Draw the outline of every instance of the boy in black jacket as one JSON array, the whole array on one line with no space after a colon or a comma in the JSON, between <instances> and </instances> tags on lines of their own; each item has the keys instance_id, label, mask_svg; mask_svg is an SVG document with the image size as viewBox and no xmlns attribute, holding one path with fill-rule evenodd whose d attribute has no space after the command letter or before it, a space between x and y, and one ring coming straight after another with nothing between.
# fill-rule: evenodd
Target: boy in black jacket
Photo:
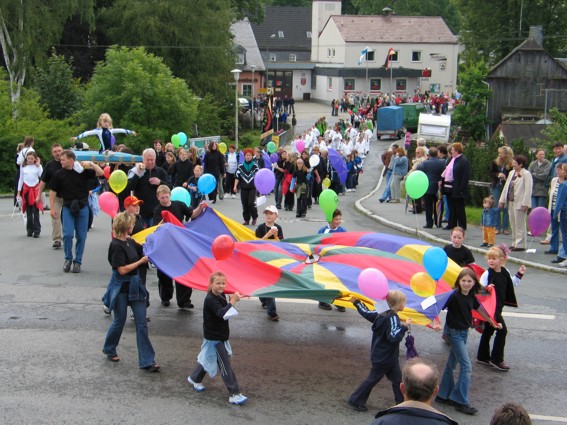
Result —
<instances>
[{"instance_id":1,"label":"boy in black jacket","mask_svg":"<svg viewBox=\"0 0 567 425\"><path fill-rule=\"evenodd\" d=\"M348 403L355 411L367 411L366 403L374 386L386 375L392 384L396 404L402 403L403 397L399 386L402 380L402 374L399 363L399 345L408 329L411 319L401 322L397 312L404 309L407 299L403 292L396 290L389 290L386 300L390 308L387 312L379 313L374 310L370 310L359 300L354 297L350 300L358 310L359 314L372 323L371 359L372 367L369 375L360 385L349 398Z\"/></svg>"}]
</instances>

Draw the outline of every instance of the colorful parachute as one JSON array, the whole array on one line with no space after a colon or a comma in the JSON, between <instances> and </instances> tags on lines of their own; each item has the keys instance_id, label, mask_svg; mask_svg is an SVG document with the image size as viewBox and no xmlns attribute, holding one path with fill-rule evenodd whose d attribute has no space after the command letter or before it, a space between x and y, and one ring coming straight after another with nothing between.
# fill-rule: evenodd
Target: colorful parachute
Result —
<instances>
[{"instance_id":1,"label":"colorful parachute","mask_svg":"<svg viewBox=\"0 0 567 425\"><path fill-rule=\"evenodd\" d=\"M410 287L410 279L415 273L425 271L420 259L430 245L414 239L392 235L366 232L353 232L316 235L273 242L257 240L251 230L208 207L203 215L182 227L164 223L146 237L145 252L158 268L178 282L196 289L207 290L209 276L213 271L222 270L227 276L227 294L238 290L242 295L284 298L298 298L329 302L351 308L347 299L353 296L372 306L374 301L364 296L358 286L358 276L362 270L372 267L381 270L388 280L389 288L402 290L409 300L401 316L408 317L418 324L428 324L437 317L451 292L451 286L460 270L451 260L446 272L436 285L432 305L422 304L425 298L415 294ZM235 249L232 256L226 260L218 261L214 258L211 247L216 236L229 234L235 241Z\"/></svg>"}]
</instances>

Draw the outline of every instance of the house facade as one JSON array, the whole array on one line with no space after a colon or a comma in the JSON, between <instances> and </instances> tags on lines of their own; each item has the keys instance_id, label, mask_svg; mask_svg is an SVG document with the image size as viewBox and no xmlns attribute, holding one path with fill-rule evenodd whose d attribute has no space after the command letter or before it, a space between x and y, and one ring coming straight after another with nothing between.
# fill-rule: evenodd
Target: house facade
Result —
<instances>
[{"instance_id":1,"label":"house facade","mask_svg":"<svg viewBox=\"0 0 567 425\"><path fill-rule=\"evenodd\" d=\"M234 48L236 56L235 68L242 71L239 78L238 85L238 93L245 97L249 98L258 93L263 86L263 76L265 72L264 62L262 58L253 32L248 19L235 22L231 26L231 31L234 36Z\"/></svg>"}]
</instances>

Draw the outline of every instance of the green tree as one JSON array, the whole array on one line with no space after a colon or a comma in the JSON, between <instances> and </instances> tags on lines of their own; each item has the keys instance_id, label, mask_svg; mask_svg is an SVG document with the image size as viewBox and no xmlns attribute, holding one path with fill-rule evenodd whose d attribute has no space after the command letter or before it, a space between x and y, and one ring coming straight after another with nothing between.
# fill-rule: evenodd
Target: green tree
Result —
<instances>
[{"instance_id":1,"label":"green tree","mask_svg":"<svg viewBox=\"0 0 567 425\"><path fill-rule=\"evenodd\" d=\"M460 32L460 16L458 8L454 5L454 0L406 0L402 1L384 0L352 0L352 5L358 10L358 14L365 15L373 15L382 14L382 10L386 7L390 7L397 15L412 16L441 16L445 21L454 34ZM432 27L430 30L435 31Z\"/></svg>"},{"instance_id":2,"label":"green tree","mask_svg":"<svg viewBox=\"0 0 567 425\"><path fill-rule=\"evenodd\" d=\"M40 95L40 104L46 108L49 112L50 117L56 119L63 119L69 117L78 111L80 107L82 92L78 81L73 78L73 72L71 63L62 56L52 53L45 67L40 68L36 68L33 74L33 83Z\"/></svg>"},{"instance_id":3,"label":"green tree","mask_svg":"<svg viewBox=\"0 0 567 425\"><path fill-rule=\"evenodd\" d=\"M126 143L138 151L150 145L151 141L156 138L167 139L173 134L182 131L191 134L192 125L195 119L198 101L188 88L185 81L174 77L170 69L164 64L162 59L148 53L142 48L129 49L123 48L112 48L107 51L105 62L99 63L95 69L93 77L85 92L83 107L80 114L81 121L84 127L92 129L101 113L109 113L113 119L114 125L135 130L139 133L139 137L125 139Z\"/></svg>"},{"instance_id":4,"label":"green tree","mask_svg":"<svg viewBox=\"0 0 567 425\"><path fill-rule=\"evenodd\" d=\"M497 1L483 0L455 0L463 17L461 40L466 47L463 57L467 62L474 62L482 58L490 65L494 65L507 55L528 36L529 26L534 25L542 25L544 30L544 47L554 56L564 55L567 51L567 41L565 37L564 24L567 19L567 6L564 0L501 0Z\"/></svg>"},{"instance_id":5,"label":"green tree","mask_svg":"<svg viewBox=\"0 0 567 425\"><path fill-rule=\"evenodd\" d=\"M486 109L487 101L490 95L490 89L484 80L488 72L488 68L484 62L480 61L464 68L459 74L458 88L462 95L462 102L456 106L453 115L453 124L470 133L474 141L485 140L485 131L488 121L486 115Z\"/></svg>"},{"instance_id":6,"label":"green tree","mask_svg":"<svg viewBox=\"0 0 567 425\"><path fill-rule=\"evenodd\" d=\"M104 30L112 42L120 45L145 46L146 50L163 58L165 64L171 68L175 76L185 79L192 90L200 96L210 93L218 97L224 95L226 85L232 78L230 71L235 65L235 61L230 26L236 15L230 0L194 0L189 8L186 0L172 0L165 2L158 0L149 0L142 2L130 0L116 0L110 8L102 10L98 20L99 25L104 25Z\"/></svg>"},{"instance_id":7,"label":"green tree","mask_svg":"<svg viewBox=\"0 0 567 425\"><path fill-rule=\"evenodd\" d=\"M555 143L559 141L564 143L567 139L567 114L561 112L556 108L552 108L549 112L552 124L546 127L543 132L547 138L547 143L542 144L549 148ZM547 150L551 153L551 148Z\"/></svg>"},{"instance_id":8,"label":"green tree","mask_svg":"<svg viewBox=\"0 0 567 425\"><path fill-rule=\"evenodd\" d=\"M0 44L2 48L5 65L9 75L11 101L13 105L19 100L21 89L25 82L26 74L32 64L40 64L45 61L49 47L58 42L62 32L64 23L71 17L78 13L89 22L93 19L93 7L92 0L37 0L33 1L11 0L3 0L0 6Z\"/></svg>"}]
</instances>

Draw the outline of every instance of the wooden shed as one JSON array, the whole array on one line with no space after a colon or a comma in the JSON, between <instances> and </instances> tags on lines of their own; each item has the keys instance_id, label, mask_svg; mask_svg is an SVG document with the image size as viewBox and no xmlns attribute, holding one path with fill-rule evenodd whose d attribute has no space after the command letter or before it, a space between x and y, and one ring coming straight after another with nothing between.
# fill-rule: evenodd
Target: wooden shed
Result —
<instances>
[{"instance_id":1,"label":"wooden shed","mask_svg":"<svg viewBox=\"0 0 567 425\"><path fill-rule=\"evenodd\" d=\"M542 32L541 27L531 27L530 36L490 70L486 79L492 91L488 104L487 113L491 126L491 133L501 123L503 115L514 115L521 119L525 116L543 118L546 111L555 107L562 111L567 111L567 68L562 61L554 58L542 47Z\"/></svg>"}]
</instances>

